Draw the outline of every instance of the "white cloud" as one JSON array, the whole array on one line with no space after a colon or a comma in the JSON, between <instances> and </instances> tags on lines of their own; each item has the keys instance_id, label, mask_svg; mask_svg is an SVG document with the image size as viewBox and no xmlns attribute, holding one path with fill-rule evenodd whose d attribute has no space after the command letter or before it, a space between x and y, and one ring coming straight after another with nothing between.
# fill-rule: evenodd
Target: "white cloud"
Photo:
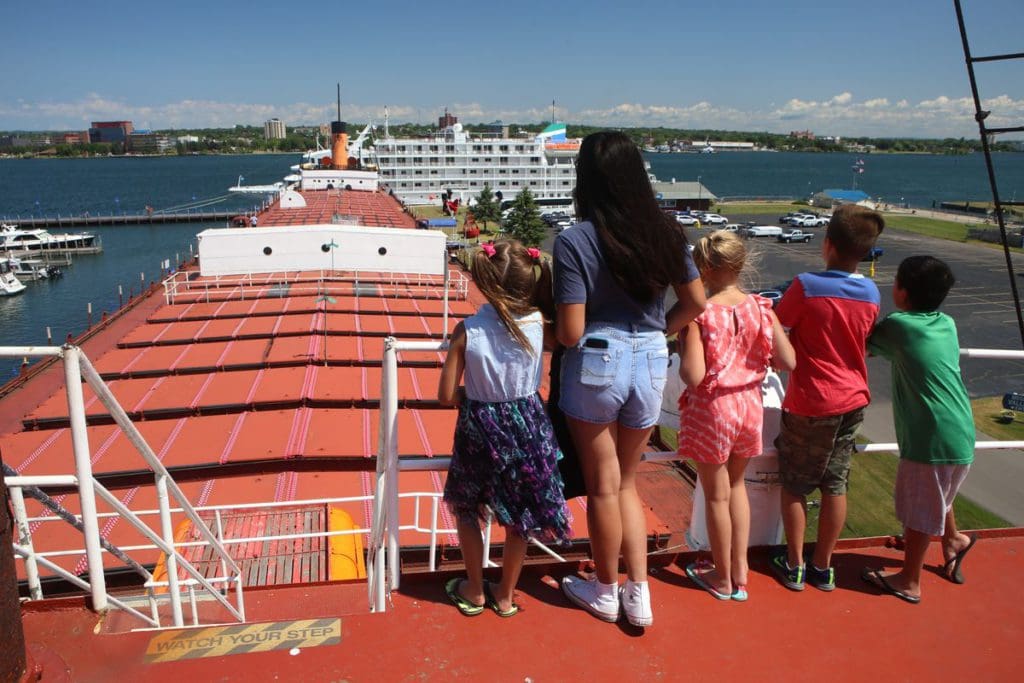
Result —
<instances>
[{"instance_id":1,"label":"white cloud","mask_svg":"<svg viewBox=\"0 0 1024 683\"><path fill-rule=\"evenodd\" d=\"M630 126L641 125L730 130L764 130L783 133L793 129L812 129L820 134L885 136L946 137L976 136L973 100L942 95L915 103L902 99L893 104L884 96L859 101L847 91L821 100L790 99L781 106L768 105L762 109L739 109L704 100L689 104L625 102L606 107L593 107L574 110L556 109L559 118L570 122L606 126ZM259 124L275 116L290 125L317 124L333 117L333 102L280 104L189 100L160 104L134 104L93 93L75 102L33 102L22 99L0 101L0 129L85 129L93 120L130 119L139 127L170 128L226 127L238 124ZM509 122L537 122L550 118L549 108L499 108L479 102L452 103L448 109L465 122L484 122L500 119ZM1004 94L984 101L983 107L992 112L986 123L993 127L1006 127L1024 119L1024 101ZM347 121L383 123L384 104L347 104L343 112ZM408 104L393 104L388 106L391 122L432 121L437 112Z\"/></svg>"}]
</instances>

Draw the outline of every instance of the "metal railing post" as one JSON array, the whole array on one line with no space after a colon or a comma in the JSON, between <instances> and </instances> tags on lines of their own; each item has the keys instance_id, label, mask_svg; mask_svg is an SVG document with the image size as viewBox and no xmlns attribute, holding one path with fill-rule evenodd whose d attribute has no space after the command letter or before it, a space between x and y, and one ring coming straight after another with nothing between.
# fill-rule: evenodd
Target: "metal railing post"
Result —
<instances>
[{"instance_id":1,"label":"metal railing post","mask_svg":"<svg viewBox=\"0 0 1024 683\"><path fill-rule=\"evenodd\" d=\"M176 552L174 552L174 532L171 520L167 479L166 475L158 474L155 479L158 500L160 512L161 534L164 543L173 551L166 554L166 566L168 586L168 591L171 603L173 620L176 627L183 627L183 618L178 580L178 572Z\"/></svg>"},{"instance_id":2,"label":"metal railing post","mask_svg":"<svg viewBox=\"0 0 1024 683\"><path fill-rule=\"evenodd\" d=\"M98 523L85 412L80 362L81 352L76 346L66 345L63 349L64 371L73 449L78 487L91 595L93 609L98 612L106 611L108 604Z\"/></svg>"},{"instance_id":3,"label":"metal railing post","mask_svg":"<svg viewBox=\"0 0 1024 683\"><path fill-rule=\"evenodd\" d=\"M398 406L397 353L395 346L396 340L392 337L385 339L382 379L381 432L383 436L383 453L385 460L385 481L386 503L387 561L390 567L390 590L398 590L400 583L400 574L398 543L399 528L398 511L397 418Z\"/></svg>"},{"instance_id":4,"label":"metal railing post","mask_svg":"<svg viewBox=\"0 0 1024 683\"><path fill-rule=\"evenodd\" d=\"M34 547L26 509L22 487L18 486L10 486L9 489L11 502L18 534L18 543L29 551L30 555L25 558L25 567L26 577L30 593L30 599L40 601L43 597Z\"/></svg>"},{"instance_id":5,"label":"metal railing post","mask_svg":"<svg viewBox=\"0 0 1024 683\"><path fill-rule=\"evenodd\" d=\"M437 533L438 505L439 499L435 496L431 496L431 515L430 536L429 559L429 566L431 571L436 571L436 551Z\"/></svg>"}]
</instances>

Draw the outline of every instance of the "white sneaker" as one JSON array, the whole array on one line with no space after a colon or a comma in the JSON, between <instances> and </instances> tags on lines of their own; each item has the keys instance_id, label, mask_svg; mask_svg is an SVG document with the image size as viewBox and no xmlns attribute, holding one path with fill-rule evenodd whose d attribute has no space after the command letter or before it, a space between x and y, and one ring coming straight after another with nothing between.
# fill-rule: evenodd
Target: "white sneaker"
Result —
<instances>
[{"instance_id":1,"label":"white sneaker","mask_svg":"<svg viewBox=\"0 0 1024 683\"><path fill-rule=\"evenodd\" d=\"M563 592L569 600L594 616L606 622L614 622L618 620L620 612L619 593L615 584L602 585L595 579L588 581L573 575L563 577L561 585Z\"/></svg>"},{"instance_id":2,"label":"white sneaker","mask_svg":"<svg viewBox=\"0 0 1024 683\"><path fill-rule=\"evenodd\" d=\"M639 627L651 626L653 622L649 588L648 582L634 582L628 579L619 590L619 595L623 610L630 624Z\"/></svg>"}]
</instances>

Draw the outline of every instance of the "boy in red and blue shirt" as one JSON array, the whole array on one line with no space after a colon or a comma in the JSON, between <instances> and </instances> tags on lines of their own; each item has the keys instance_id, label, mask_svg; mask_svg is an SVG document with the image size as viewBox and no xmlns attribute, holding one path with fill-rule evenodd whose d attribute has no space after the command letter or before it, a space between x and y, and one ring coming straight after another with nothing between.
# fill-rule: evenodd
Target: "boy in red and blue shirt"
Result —
<instances>
[{"instance_id":1,"label":"boy in red and blue shirt","mask_svg":"<svg viewBox=\"0 0 1024 683\"><path fill-rule=\"evenodd\" d=\"M865 355L867 339L879 314L880 296L874 282L857 273L857 267L884 228L884 220L877 212L855 205L844 205L834 212L821 248L827 271L800 274L788 288L775 313L788 332L798 358L795 370L791 374L784 400L780 434L776 440L782 484L782 513L788 551L771 559L771 567L788 589L803 590L805 581L822 590L831 591L836 585L830 558L846 520L846 495L851 458L855 450L855 434L863 420L863 411L870 401ZM804 569L803 544L806 525L806 495L819 488L822 495L817 540L810 566Z\"/></svg>"}]
</instances>

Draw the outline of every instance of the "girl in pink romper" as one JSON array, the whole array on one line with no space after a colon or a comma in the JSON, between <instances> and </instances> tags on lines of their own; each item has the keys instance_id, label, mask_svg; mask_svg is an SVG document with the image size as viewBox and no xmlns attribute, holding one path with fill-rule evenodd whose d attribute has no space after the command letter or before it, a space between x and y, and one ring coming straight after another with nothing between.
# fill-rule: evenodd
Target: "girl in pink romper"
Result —
<instances>
[{"instance_id":1,"label":"girl in pink romper","mask_svg":"<svg viewBox=\"0 0 1024 683\"><path fill-rule=\"evenodd\" d=\"M750 522L749 506L743 477L748 458L761 454L763 412L761 387L769 362L778 369L793 370L796 355L767 298L744 292L738 285L747 256L744 244L733 232L717 231L697 242L693 256L708 293L706 310L680 333L680 375L688 388L680 399L681 421L679 436L679 454L694 459L706 499L706 516L713 563L694 562L685 569L688 576L718 600L746 600L747 550Z\"/></svg>"}]
</instances>

